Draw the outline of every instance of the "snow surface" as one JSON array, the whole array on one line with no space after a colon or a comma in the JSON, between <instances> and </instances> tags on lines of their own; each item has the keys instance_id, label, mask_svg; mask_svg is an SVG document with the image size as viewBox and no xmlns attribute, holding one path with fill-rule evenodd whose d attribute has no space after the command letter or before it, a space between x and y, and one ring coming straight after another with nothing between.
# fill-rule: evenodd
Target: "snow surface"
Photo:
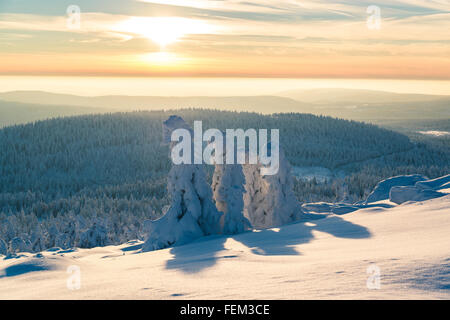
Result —
<instances>
[{"instance_id":1,"label":"snow surface","mask_svg":"<svg viewBox=\"0 0 450 320\"><path fill-rule=\"evenodd\" d=\"M303 167L293 166L292 169L292 174L297 178L303 180L310 181L314 179L318 182L322 183L332 179L334 174L333 173L330 169L323 167Z\"/></svg>"},{"instance_id":2,"label":"snow surface","mask_svg":"<svg viewBox=\"0 0 450 320\"><path fill-rule=\"evenodd\" d=\"M448 135L450 135L450 132L446 131L443 131L432 130L428 131L417 131L420 133L424 135L429 135L433 136L440 137Z\"/></svg>"},{"instance_id":3,"label":"snow surface","mask_svg":"<svg viewBox=\"0 0 450 320\"><path fill-rule=\"evenodd\" d=\"M182 246L144 253L140 252L142 242L130 242L124 245L72 250L49 250L36 255L25 253L13 258L0 260L0 299L264 299L356 299L370 299L389 298L396 299L431 298L450 299L450 194L442 197L426 201L384 206L389 200L343 215L332 214L317 215L317 219L286 225L278 228L249 232L232 236L210 236ZM68 267L75 265L80 268L81 284L80 290L69 290L66 284L71 274L67 273ZM369 289L366 284L373 266L380 268L381 289Z\"/></svg>"}]
</instances>

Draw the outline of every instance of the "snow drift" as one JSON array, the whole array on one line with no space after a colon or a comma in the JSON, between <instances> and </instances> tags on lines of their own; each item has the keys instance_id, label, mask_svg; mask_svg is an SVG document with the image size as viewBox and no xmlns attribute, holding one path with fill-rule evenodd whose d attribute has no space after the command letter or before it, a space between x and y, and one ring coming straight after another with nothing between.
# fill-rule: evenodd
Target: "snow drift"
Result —
<instances>
[{"instance_id":1,"label":"snow drift","mask_svg":"<svg viewBox=\"0 0 450 320\"><path fill-rule=\"evenodd\" d=\"M450 174L445 176L425 181L420 181L415 184L415 187L422 189L426 189L439 190L443 189L450 188Z\"/></svg>"},{"instance_id":2,"label":"snow drift","mask_svg":"<svg viewBox=\"0 0 450 320\"><path fill-rule=\"evenodd\" d=\"M139 253L142 243L131 242L118 246L97 247L92 249L58 250L48 250L39 255L23 253L13 259L0 259L0 299L231 299L334 299L450 299L450 264L448 252L450 245L450 195L436 199L390 207L375 205L342 216L328 215L316 220L299 222L277 228L228 236L207 237L186 245L151 252ZM69 291L66 286L67 280L71 275L67 273L68 266L79 266L81 274L81 289ZM369 289L366 284L372 275L367 272L372 266L379 267L381 277L379 289Z\"/></svg>"},{"instance_id":3,"label":"snow drift","mask_svg":"<svg viewBox=\"0 0 450 320\"><path fill-rule=\"evenodd\" d=\"M414 186L397 186L392 188L391 188L389 197L390 201L397 204L401 204L408 201L423 201L440 197L446 194L429 189L421 189Z\"/></svg>"},{"instance_id":4,"label":"snow drift","mask_svg":"<svg viewBox=\"0 0 450 320\"><path fill-rule=\"evenodd\" d=\"M415 184L420 181L425 181L429 179L421 175L416 174L414 175L406 175L398 176L383 180L377 184L377 185L374 189L369 195L366 201L366 205L367 204L384 200L389 199L389 193L392 187L397 186L410 186Z\"/></svg>"},{"instance_id":5,"label":"snow drift","mask_svg":"<svg viewBox=\"0 0 450 320\"><path fill-rule=\"evenodd\" d=\"M446 175L446 176L430 180L420 181L416 182L414 186L395 186L390 189L389 200L397 204L401 204L408 201L423 201L444 196L447 194L437 191L448 188L450 185L450 175Z\"/></svg>"}]
</instances>

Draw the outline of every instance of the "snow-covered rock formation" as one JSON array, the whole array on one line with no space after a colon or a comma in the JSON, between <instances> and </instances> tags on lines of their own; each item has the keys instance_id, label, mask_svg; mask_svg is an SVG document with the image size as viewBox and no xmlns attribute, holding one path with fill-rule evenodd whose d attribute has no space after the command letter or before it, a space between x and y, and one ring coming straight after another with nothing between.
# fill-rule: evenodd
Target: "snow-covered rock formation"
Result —
<instances>
[{"instance_id":1,"label":"snow-covered rock formation","mask_svg":"<svg viewBox=\"0 0 450 320\"><path fill-rule=\"evenodd\" d=\"M429 189L422 189L415 186L396 186L391 188L389 197L390 201L391 201L397 204L401 204L408 201L423 201L440 197L447 194L442 193Z\"/></svg>"},{"instance_id":2,"label":"snow-covered rock formation","mask_svg":"<svg viewBox=\"0 0 450 320\"><path fill-rule=\"evenodd\" d=\"M171 204L164 216L157 220L152 221L148 220L144 222L145 229L148 233L148 237L143 246L143 251L149 251L164 248L176 244L180 244L188 242L205 235L215 234L220 232L220 222L221 214L217 209L213 201L211 187L207 182L202 165L186 164L180 164L178 165L173 165L169 173L168 180L168 192L171 196ZM163 125L164 141L169 143L171 134L175 129L182 128L191 130L181 117L171 116ZM175 146L172 142L170 150Z\"/></svg>"},{"instance_id":3,"label":"snow-covered rock formation","mask_svg":"<svg viewBox=\"0 0 450 320\"><path fill-rule=\"evenodd\" d=\"M440 197L441 197L447 194L438 191L445 189L450 188L450 174L442 177L434 179L416 182L413 186L395 186L390 189L389 200L397 204L401 204L408 201L423 201Z\"/></svg>"},{"instance_id":4,"label":"snow-covered rock formation","mask_svg":"<svg viewBox=\"0 0 450 320\"><path fill-rule=\"evenodd\" d=\"M421 175L416 174L414 175L406 175L393 177L379 182L367 199L365 203L366 205L372 203L383 200L389 200L394 203L399 204L409 201L423 201L443 196L447 194L439 191L450 187L450 174L439 178L429 180L429 179Z\"/></svg>"},{"instance_id":5,"label":"snow-covered rock formation","mask_svg":"<svg viewBox=\"0 0 450 320\"><path fill-rule=\"evenodd\" d=\"M253 164L244 165L244 171L246 182L246 192L244 198L245 209L244 213L254 228L266 228L275 227L298 220L301 216L302 212L301 208L293 192L293 183L290 164L285 157L284 152L279 148L279 168L277 173L273 175L261 175L262 164L251 165Z\"/></svg>"},{"instance_id":6,"label":"snow-covered rock formation","mask_svg":"<svg viewBox=\"0 0 450 320\"><path fill-rule=\"evenodd\" d=\"M450 188L450 174L445 176L430 180L424 181L420 181L415 184L415 186L421 189L427 189L440 190Z\"/></svg>"},{"instance_id":7,"label":"snow-covered rock formation","mask_svg":"<svg viewBox=\"0 0 450 320\"><path fill-rule=\"evenodd\" d=\"M421 175L416 174L414 175L405 175L393 177L382 181L378 183L374 189L369 195L365 203L367 204L383 200L389 199L389 194L392 187L399 186L411 186L415 185L418 181L425 181L429 179Z\"/></svg>"}]
</instances>

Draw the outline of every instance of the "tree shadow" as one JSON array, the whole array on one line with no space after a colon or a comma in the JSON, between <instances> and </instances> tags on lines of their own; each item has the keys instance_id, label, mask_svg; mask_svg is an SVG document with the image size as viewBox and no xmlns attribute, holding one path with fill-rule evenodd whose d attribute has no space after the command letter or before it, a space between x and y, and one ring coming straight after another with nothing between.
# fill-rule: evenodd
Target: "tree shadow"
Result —
<instances>
[{"instance_id":1,"label":"tree shadow","mask_svg":"<svg viewBox=\"0 0 450 320\"><path fill-rule=\"evenodd\" d=\"M232 259L239 257L234 254L228 254L224 244L228 239L232 239L246 246L253 254L270 256L291 255L302 255L295 246L308 243L314 239L313 230L327 233L337 238L358 239L370 238L371 234L367 228L345 220L338 216L333 215L326 218L302 221L282 226L283 227L261 230L257 230L236 235L230 237L222 236L205 237L193 243L172 248L170 252L174 257L166 263L166 269L176 269L186 273L197 273L216 264L219 259Z\"/></svg>"},{"instance_id":2,"label":"tree shadow","mask_svg":"<svg viewBox=\"0 0 450 320\"><path fill-rule=\"evenodd\" d=\"M216 254L226 250L224 245L227 238L224 236L208 236L210 237L205 237L185 245L177 246L171 248L170 253L174 255L172 259L167 261L166 266L167 269L176 269L181 270L186 273L196 273L214 265L220 258L231 258L231 256L224 256L222 257Z\"/></svg>"},{"instance_id":3,"label":"tree shadow","mask_svg":"<svg viewBox=\"0 0 450 320\"><path fill-rule=\"evenodd\" d=\"M16 264L7 267L2 270L0 270L0 278L11 277L17 276L33 272L50 270L53 269L49 266L44 264L37 260L31 260L33 261L29 261Z\"/></svg>"}]
</instances>

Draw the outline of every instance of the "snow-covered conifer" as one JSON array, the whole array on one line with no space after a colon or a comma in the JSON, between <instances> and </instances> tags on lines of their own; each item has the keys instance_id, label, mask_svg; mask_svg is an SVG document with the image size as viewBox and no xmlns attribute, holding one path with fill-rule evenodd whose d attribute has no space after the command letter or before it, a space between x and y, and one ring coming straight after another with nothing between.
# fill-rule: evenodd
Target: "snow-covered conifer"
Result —
<instances>
[{"instance_id":1,"label":"snow-covered conifer","mask_svg":"<svg viewBox=\"0 0 450 320\"><path fill-rule=\"evenodd\" d=\"M24 240L20 237L16 237L12 239L9 244L9 252L14 254L19 252L23 252L27 250L26 249L27 246Z\"/></svg>"},{"instance_id":2,"label":"snow-covered conifer","mask_svg":"<svg viewBox=\"0 0 450 320\"><path fill-rule=\"evenodd\" d=\"M67 249L75 246L75 242L77 237L77 227L75 221L71 220L70 220L62 231L58 234L57 235L55 241L55 246L60 248Z\"/></svg>"},{"instance_id":3,"label":"snow-covered conifer","mask_svg":"<svg viewBox=\"0 0 450 320\"><path fill-rule=\"evenodd\" d=\"M4 240L2 239L0 239L0 255L7 255L8 253L8 248Z\"/></svg>"},{"instance_id":4,"label":"snow-covered conifer","mask_svg":"<svg viewBox=\"0 0 450 320\"><path fill-rule=\"evenodd\" d=\"M45 237L39 225L36 225L36 226L32 233L30 238L31 246L31 251L34 252L40 252L46 249L45 244Z\"/></svg>"},{"instance_id":5,"label":"snow-covered conifer","mask_svg":"<svg viewBox=\"0 0 450 320\"><path fill-rule=\"evenodd\" d=\"M243 172L243 168L241 164L226 164L226 152L222 152L222 155L217 155L223 157L222 163L215 163L215 168L212 180L212 189L217 209L224 214L221 220L221 225L222 233L227 234L236 234L241 233L251 228L251 225L249 221L244 215L244 201L243 197L245 192L245 177Z\"/></svg>"},{"instance_id":6,"label":"snow-covered conifer","mask_svg":"<svg viewBox=\"0 0 450 320\"><path fill-rule=\"evenodd\" d=\"M262 164L251 164L243 166L246 179L246 193L244 197L245 209L245 215L254 227L259 228L267 228L279 226L296 220L300 218L302 211L293 191L293 182L291 172L291 167L280 147L279 152L279 168L277 173L273 175L261 175Z\"/></svg>"},{"instance_id":7,"label":"snow-covered conifer","mask_svg":"<svg viewBox=\"0 0 450 320\"><path fill-rule=\"evenodd\" d=\"M95 222L91 227L80 235L79 247L84 248L91 248L105 246L109 244L108 238L108 234L107 230L104 226L97 222Z\"/></svg>"},{"instance_id":8,"label":"snow-covered conifer","mask_svg":"<svg viewBox=\"0 0 450 320\"><path fill-rule=\"evenodd\" d=\"M216 207L213 201L211 187L207 182L202 165L188 164L174 164L171 169L168 176L168 192L171 196L171 204L164 216L157 220L152 221L148 220L144 222L145 228L148 233L148 237L143 246L143 251L149 251L164 248L175 244L182 244L202 236L219 233L220 229L219 221L221 216ZM164 141L169 143L172 132L178 128L182 128L192 131L182 118L175 116L171 116L163 125ZM174 146L171 142L171 151Z\"/></svg>"},{"instance_id":9,"label":"snow-covered conifer","mask_svg":"<svg viewBox=\"0 0 450 320\"><path fill-rule=\"evenodd\" d=\"M48 230L47 241L47 248L51 248L56 246L56 240L59 234L59 231L54 221L49 228Z\"/></svg>"},{"instance_id":10,"label":"snow-covered conifer","mask_svg":"<svg viewBox=\"0 0 450 320\"><path fill-rule=\"evenodd\" d=\"M249 221L244 215L244 203L243 196L245 192L245 178L243 172L242 165L236 164L225 164L221 165L217 164L215 168L213 179L213 185L214 197L218 210L224 213L222 220L222 232L225 234L236 234L241 233L251 228L251 225Z\"/></svg>"}]
</instances>

